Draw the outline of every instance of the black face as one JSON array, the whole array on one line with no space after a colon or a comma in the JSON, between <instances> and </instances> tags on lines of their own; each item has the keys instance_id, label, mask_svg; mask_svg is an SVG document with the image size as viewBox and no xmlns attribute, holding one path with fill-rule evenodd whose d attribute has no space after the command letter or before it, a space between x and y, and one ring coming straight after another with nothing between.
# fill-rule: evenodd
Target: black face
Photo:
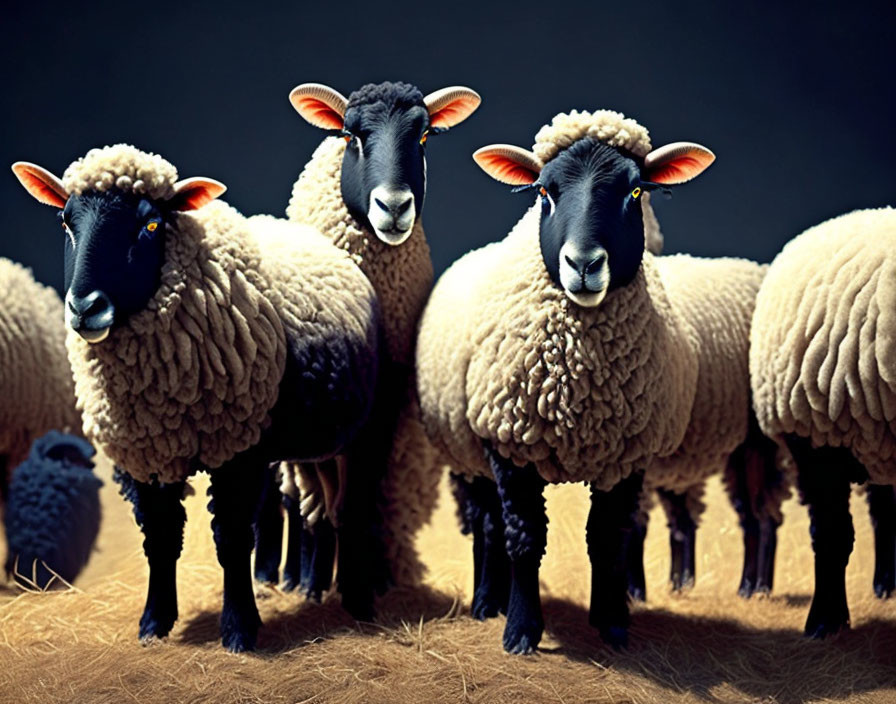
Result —
<instances>
[{"instance_id":1,"label":"black face","mask_svg":"<svg viewBox=\"0 0 896 704\"><path fill-rule=\"evenodd\" d=\"M164 255L164 235L167 222L171 217L159 203L132 193L111 189L103 193L90 192L69 198L61 215L65 235L64 246L66 301L66 320L70 326L90 342L97 342L105 338L111 328L144 308L159 286Z\"/></svg>"},{"instance_id":2,"label":"black face","mask_svg":"<svg viewBox=\"0 0 896 704\"><path fill-rule=\"evenodd\" d=\"M640 196L651 184L642 183L639 164L633 158L591 138L583 138L548 163L541 172L536 187L543 189L540 240L545 265L551 278L575 302L584 306L598 305L608 291L624 286L632 281L641 263L645 242Z\"/></svg>"},{"instance_id":3,"label":"black face","mask_svg":"<svg viewBox=\"0 0 896 704\"><path fill-rule=\"evenodd\" d=\"M408 84L385 84L366 86L352 94L345 115L344 129L348 143L342 165L341 186L343 198L352 216L372 229L380 239L389 244L397 245L406 240L423 209L426 170L424 147L430 126L429 115L419 91Z\"/></svg>"}]
</instances>

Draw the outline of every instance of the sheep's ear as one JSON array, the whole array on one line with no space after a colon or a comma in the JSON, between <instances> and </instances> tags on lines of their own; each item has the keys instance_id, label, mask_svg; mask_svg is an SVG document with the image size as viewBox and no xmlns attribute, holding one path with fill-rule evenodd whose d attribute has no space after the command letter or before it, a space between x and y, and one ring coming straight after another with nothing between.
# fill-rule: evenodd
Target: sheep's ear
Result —
<instances>
[{"instance_id":1,"label":"sheep's ear","mask_svg":"<svg viewBox=\"0 0 896 704\"><path fill-rule=\"evenodd\" d=\"M484 146L473 153L473 159L488 175L500 182L516 186L528 185L537 181L542 167L540 162L534 153L516 146L503 144Z\"/></svg>"},{"instance_id":2,"label":"sheep's ear","mask_svg":"<svg viewBox=\"0 0 896 704\"><path fill-rule=\"evenodd\" d=\"M441 89L431 93L423 99L429 113L431 126L444 130L453 127L468 118L480 106L481 98L478 93L469 88L462 86L453 86Z\"/></svg>"},{"instance_id":3,"label":"sheep's ear","mask_svg":"<svg viewBox=\"0 0 896 704\"><path fill-rule=\"evenodd\" d=\"M167 201L173 211L187 211L199 209L220 196L226 191L226 186L216 180L202 177L193 177L176 182L174 186L174 195Z\"/></svg>"},{"instance_id":4,"label":"sheep's ear","mask_svg":"<svg viewBox=\"0 0 896 704\"><path fill-rule=\"evenodd\" d=\"M37 200L41 203L63 209L68 199L68 194L60 179L45 169L33 163L18 161L11 166L15 175L24 188Z\"/></svg>"},{"instance_id":5,"label":"sheep's ear","mask_svg":"<svg viewBox=\"0 0 896 704\"><path fill-rule=\"evenodd\" d=\"M687 142L675 142L656 149L647 154L644 161L644 177L646 181L667 185L677 185L688 181L699 175L714 162L715 156L712 151L699 144Z\"/></svg>"},{"instance_id":6,"label":"sheep's ear","mask_svg":"<svg viewBox=\"0 0 896 704\"><path fill-rule=\"evenodd\" d=\"M348 101L343 95L334 89L322 84L314 83L305 83L296 87L290 92L289 99L295 110L307 121L314 126L328 130L335 129L342 129L344 125L344 117L347 107Z\"/></svg>"}]
</instances>

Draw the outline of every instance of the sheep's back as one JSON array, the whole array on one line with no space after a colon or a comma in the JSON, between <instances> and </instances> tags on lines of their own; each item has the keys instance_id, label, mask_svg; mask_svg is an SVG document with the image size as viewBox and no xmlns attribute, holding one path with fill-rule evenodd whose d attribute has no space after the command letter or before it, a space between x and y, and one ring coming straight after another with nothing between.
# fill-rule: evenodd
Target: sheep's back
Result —
<instances>
[{"instance_id":1,"label":"sheep's back","mask_svg":"<svg viewBox=\"0 0 896 704\"><path fill-rule=\"evenodd\" d=\"M24 460L34 439L51 429L81 431L80 417L75 409L74 389L71 371L66 355L63 305L55 291L35 281L27 269L7 259L0 259L0 353L0 455L7 455L7 468L14 467Z\"/></svg>"},{"instance_id":2,"label":"sheep's back","mask_svg":"<svg viewBox=\"0 0 896 704\"><path fill-rule=\"evenodd\" d=\"M746 438L750 401L748 364L750 327L757 293L767 268L749 260L733 258L700 258L683 255L657 257L656 261L667 294L684 321L692 328L697 350L698 370L696 390L687 431L676 452L651 464L647 476L648 482L672 490L681 491L723 469L728 456Z\"/></svg>"},{"instance_id":3,"label":"sheep's back","mask_svg":"<svg viewBox=\"0 0 896 704\"><path fill-rule=\"evenodd\" d=\"M892 464L896 442L896 209L859 210L827 221L802 233L786 245L771 265L757 297L750 353L750 370L755 410L762 430L774 438L791 432L811 439L814 445L848 446L869 471L872 481L889 482L896 480Z\"/></svg>"}]
</instances>

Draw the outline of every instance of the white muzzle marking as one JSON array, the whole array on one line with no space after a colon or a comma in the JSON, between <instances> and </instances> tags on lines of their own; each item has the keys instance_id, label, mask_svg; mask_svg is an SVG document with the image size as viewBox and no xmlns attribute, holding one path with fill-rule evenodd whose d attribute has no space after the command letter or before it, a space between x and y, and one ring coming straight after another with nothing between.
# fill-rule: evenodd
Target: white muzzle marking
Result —
<instances>
[{"instance_id":1,"label":"white muzzle marking","mask_svg":"<svg viewBox=\"0 0 896 704\"><path fill-rule=\"evenodd\" d=\"M578 305L584 307L594 307L600 304L606 295L610 281L610 273L607 253L602 247L586 252L582 252L575 248L571 243L567 242L561 248L559 255L559 271L561 284L567 297ZM602 262L596 270L590 272L586 266L602 256Z\"/></svg>"},{"instance_id":2,"label":"white muzzle marking","mask_svg":"<svg viewBox=\"0 0 896 704\"><path fill-rule=\"evenodd\" d=\"M416 213L412 192L408 189L393 189L379 185L371 191L369 203L368 218L378 238L387 244L394 246L400 245L407 240L413 229Z\"/></svg>"}]
</instances>

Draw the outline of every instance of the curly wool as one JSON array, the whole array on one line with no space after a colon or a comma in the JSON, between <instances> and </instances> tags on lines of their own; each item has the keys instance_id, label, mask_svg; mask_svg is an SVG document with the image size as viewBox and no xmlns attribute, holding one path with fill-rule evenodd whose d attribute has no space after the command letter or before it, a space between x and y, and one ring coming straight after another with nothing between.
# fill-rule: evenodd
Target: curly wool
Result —
<instances>
[{"instance_id":1,"label":"curly wool","mask_svg":"<svg viewBox=\"0 0 896 704\"><path fill-rule=\"evenodd\" d=\"M699 258L686 255L656 257L657 267L667 294L682 320L693 329L697 341L698 371L695 396L687 432L675 453L651 463L644 478L648 484L681 493L724 469L729 455L746 439L750 401L748 365L750 328L756 297L767 267L748 260L735 258Z\"/></svg>"},{"instance_id":2,"label":"curly wool","mask_svg":"<svg viewBox=\"0 0 896 704\"><path fill-rule=\"evenodd\" d=\"M811 439L813 445L846 446L867 469L872 483L896 483L893 460L896 453L896 248L896 209L885 208L856 211L827 221L800 234L784 247L771 265L758 295L753 322L750 369L755 409L762 431L774 439L792 432Z\"/></svg>"},{"instance_id":3,"label":"curly wool","mask_svg":"<svg viewBox=\"0 0 896 704\"><path fill-rule=\"evenodd\" d=\"M0 452L6 459L7 473L25 459L35 438L52 429L80 431L81 419L76 409L72 373L65 353L63 304L54 290L35 281L29 270L5 258L0 258L0 338L0 400Z\"/></svg>"},{"instance_id":4,"label":"curly wool","mask_svg":"<svg viewBox=\"0 0 896 704\"><path fill-rule=\"evenodd\" d=\"M347 110L362 108L370 106L382 107L383 105L393 107L399 110L404 110L416 106L424 106L424 97L421 91L414 85L402 82L383 82L367 84L352 92L348 97Z\"/></svg>"},{"instance_id":5,"label":"curly wool","mask_svg":"<svg viewBox=\"0 0 896 704\"><path fill-rule=\"evenodd\" d=\"M376 309L372 288L351 262L318 233L270 218L245 218L225 203L215 202L195 212L179 214L173 226L168 225L161 285L145 309L131 317L102 343L91 345L71 331L66 339L87 435L134 478L147 482L154 476L163 482L180 481L198 469L212 469L257 443L277 399L286 359L286 332L303 340L352 338L359 348L375 349L375 325L369 318Z\"/></svg>"},{"instance_id":6,"label":"curly wool","mask_svg":"<svg viewBox=\"0 0 896 704\"><path fill-rule=\"evenodd\" d=\"M118 144L110 147L92 149L83 157L72 163L63 174L62 183L70 195L80 195L86 191L94 191L103 192L111 188L143 194L155 200L167 199L173 195L173 187L177 180L177 171L173 165L159 155L147 153L127 144Z\"/></svg>"},{"instance_id":7,"label":"curly wool","mask_svg":"<svg viewBox=\"0 0 896 704\"><path fill-rule=\"evenodd\" d=\"M421 223L417 221L409 238L399 246L391 246L378 239L375 234L359 223L350 215L341 195L341 170L345 141L338 138L327 138L317 148L295 183L286 213L289 220L313 226L330 238L335 245L347 251L372 283L383 311L383 325L390 356L395 362L411 366L417 321L432 286L433 272L430 252Z\"/></svg>"},{"instance_id":8,"label":"curly wool","mask_svg":"<svg viewBox=\"0 0 896 704\"><path fill-rule=\"evenodd\" d=\"M534 205L504 240L470 253L456 262L438 281L423 316L418 341L418 388L424 422L435 441L467 474L488 474L481 447L484 440L519 465L532 462L549 482L588 480L605 491L656 456L669 455L680 445L688 425L697 374L695 339L666 295L653 256L648 253L633 283L610 292L597 308L576 307L552 282L545 269L538 239L539 205Z\"/></svg>"}]
</instances>

